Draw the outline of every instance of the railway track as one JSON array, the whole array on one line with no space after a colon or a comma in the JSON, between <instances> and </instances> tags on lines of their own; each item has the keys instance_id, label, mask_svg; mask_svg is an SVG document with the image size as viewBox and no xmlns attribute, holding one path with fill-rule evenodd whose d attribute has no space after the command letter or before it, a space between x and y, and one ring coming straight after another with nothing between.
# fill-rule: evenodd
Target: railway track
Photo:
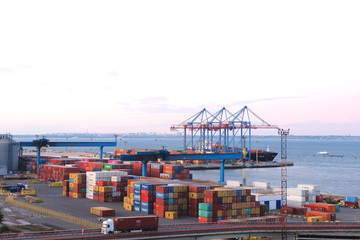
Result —
<instances>
[{"instance_id":1,"label":"railway track","mask_svg":"<svg viewBox=\"0 0 360 240\"><path fill-rule=\"evenodd\" d=\"M209 235L224 233L232 234L243 233L262 233L266 234L273 233L281 233L281 224L220 224L212 223L210 224L187 224L167 225L163 225L159 227L158 231L133 232L120 234L106 235L101 234L99 229L87 229L63 230L57 231L35 232L16 233L6 234L0 234L0 239L135 239L133 238L139 239L167 237L167 238L184 236ZM288 224L288 232L294 234L300 232L351 232L360 233L360 223L327 223L319 224L295 223L293 224Z\"/></svg>"}]
</instances>

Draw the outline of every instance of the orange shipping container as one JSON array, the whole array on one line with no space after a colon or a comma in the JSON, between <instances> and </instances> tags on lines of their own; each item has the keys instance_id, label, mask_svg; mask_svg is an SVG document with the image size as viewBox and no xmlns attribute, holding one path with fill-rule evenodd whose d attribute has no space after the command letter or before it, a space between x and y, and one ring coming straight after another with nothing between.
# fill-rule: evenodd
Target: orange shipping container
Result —
<instances>
[{"instance_id":1,"label":"orange shipping container","mask_svg":"<svg viewBox=\"0 0 360 240\"><path fill-rule=\"evenodd\" d=\"M323 207L325 211L326 212L336 212L336 206L331 204L319 203L311 203L308 205L313 206Z\"/></svg>"},{"instance_id":2,"label":"orange shipping container","mask_svg":"<svg viewBox=\"0 0 360 240\"><path fill-rule=\"evenodd\" d=\"M307 211L306 214L307 219L308 217L319 216L323 217L324 221L335 221L336 219L336 214L334 213L323 212Z\"/></svg>"}]
</instances>

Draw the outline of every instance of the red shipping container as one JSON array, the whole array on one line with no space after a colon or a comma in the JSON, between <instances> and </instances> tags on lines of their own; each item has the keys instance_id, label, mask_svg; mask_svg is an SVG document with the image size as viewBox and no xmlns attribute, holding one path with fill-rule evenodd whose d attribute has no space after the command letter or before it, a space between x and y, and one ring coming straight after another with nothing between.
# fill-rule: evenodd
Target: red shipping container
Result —
<instances>
[{"instance_id":1,"label":"red shipping container","mask_svg":"<svg viewBox=\"0 0 360 240\"><path fill-rule=\"evenodd\" d=\"M199 216L198 218L198 222L201 223L208 223L215 222L218 220L213 218L208 218Z\"/></svg>"}]
</instances>

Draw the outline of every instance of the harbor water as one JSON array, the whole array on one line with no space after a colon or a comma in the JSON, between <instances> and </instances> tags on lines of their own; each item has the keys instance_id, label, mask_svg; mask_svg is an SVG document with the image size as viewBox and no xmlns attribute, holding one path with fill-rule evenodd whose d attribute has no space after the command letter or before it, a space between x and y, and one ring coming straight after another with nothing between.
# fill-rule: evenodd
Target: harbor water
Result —
<instances>
[{"instance_id":1,"label":"harbor water","mask_svg":"<svg viewBox=\"0 0 360 240\"><path fill-rule=\"evenodd\" d=\"M288 138L287 144L288 146L287 154L289 162L293 162L294 166L288 168L288 187L295 187L299 184L312 184L319 185L322 193L326 193L353 196L360 196L360 139L355 139L340 138L336 139L320 138L293 138ZM166 149L181 150L183 145L183 140L181 136L175 136L173 137L123 137L118 140L118 148L162 149L163 145ZM270 182L271 187L280 187L281 177L281 168L254 168L252 169L246 169L246 180L248 184L254 181L263 181ZM281 162L280 151L280 137L257 138L253 136L252 148L265 149L268 147L273 151L280 153L273 161ZM199 179L218 181L220 176L219 170L202 170L200 171L191 171L194 178ZM242 181L242 169L225 169L225 180L233 180ZM52 141L114 141L114 138L73 138L69 139L59 138L48 138ZM91 151L95 152L100 151L95 147L90 148L49 148L49 150L62 151ZM15 136L14 140L19 141L32 141L33 139L28 139L22 138L18 140ZM115 148L104 148L104 152L113 152ZM316 154L324 151L328 152L329 155Z\"/></svg>"}]
</instances>

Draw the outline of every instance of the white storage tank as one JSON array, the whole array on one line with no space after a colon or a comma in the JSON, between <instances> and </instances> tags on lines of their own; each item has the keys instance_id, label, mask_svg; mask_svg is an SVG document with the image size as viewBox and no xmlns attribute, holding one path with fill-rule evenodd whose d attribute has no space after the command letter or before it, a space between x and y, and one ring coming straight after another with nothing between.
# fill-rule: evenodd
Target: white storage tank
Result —
<instances>
[{"instance_id":1,"label":"white storage tank","mask_svg":"<svg viewBox=\"0 0 360 240\"><path fill-rule=\"evenodd\" d=\"M17 171L18 169L18 156L20 145L20 143L14 141L11 136L10 134L4 134L0 135L0 165L5 166L7 167L7 171Z\"/></svg>"}]
</instances>

